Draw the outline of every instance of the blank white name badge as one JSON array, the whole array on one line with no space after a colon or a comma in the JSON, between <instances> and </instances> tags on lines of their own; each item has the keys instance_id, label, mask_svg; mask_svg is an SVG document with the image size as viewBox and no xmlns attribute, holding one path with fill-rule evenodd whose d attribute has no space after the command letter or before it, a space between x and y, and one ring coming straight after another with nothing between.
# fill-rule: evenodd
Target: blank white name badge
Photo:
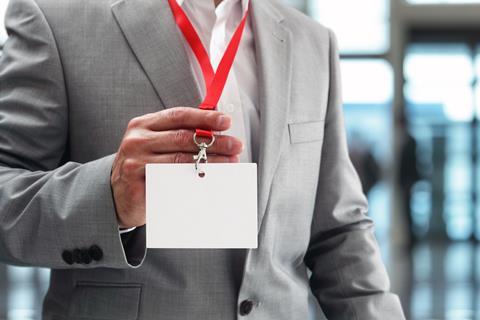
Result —
<instances>
[{"instance_id":1,"label":"blank white name badge","mask_svg":"<svg viewBox=\"0 0 480 320\"><path fill-rule=\"evenodd\" d=\"M257 248L257 167L255 163L240 163L238 164L199 164L199 171L205 172L204 176L200 177L193 164L146 164L146 182L147 248Z\"/></svg>"}]
</instances>

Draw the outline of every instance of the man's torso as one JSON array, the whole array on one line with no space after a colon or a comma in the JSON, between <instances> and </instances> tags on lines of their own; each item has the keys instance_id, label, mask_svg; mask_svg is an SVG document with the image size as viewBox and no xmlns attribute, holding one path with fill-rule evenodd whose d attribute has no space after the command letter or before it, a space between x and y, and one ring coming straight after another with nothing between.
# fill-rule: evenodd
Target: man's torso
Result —
<instances>
[{"instance_id":1,"label":"man's torso","mask_svg":"<svg viewBox=\"0 0 480 320\"><path fill-rule=\"evenodd\" d=\"M252 24L256 46L256 55L258 66L260 127L259 142L259 248L248 252L248 257L221 250L149 250L141 268L126 270L103 269L81 270L54 270L44 312L46 319L82 318L95 319L235 319L239 302L249 293L263 300L263 314L259 311L256 319L306 319L309 290L307 272L303 259L308 243L321 158L323 127L329 88L328 34L326 30L296 13L265 0L260 0L252 5ZM85 162L115 153L128 121L136 116L179 105L196 106L200 101L200 94L193 78L186 54L165 1L122 0L110 3L106 1L57 1L39 0L39 5L43 10L55 37L63 69L68 98L69 132L65 161Z\"/></svg>"}]
</instances>

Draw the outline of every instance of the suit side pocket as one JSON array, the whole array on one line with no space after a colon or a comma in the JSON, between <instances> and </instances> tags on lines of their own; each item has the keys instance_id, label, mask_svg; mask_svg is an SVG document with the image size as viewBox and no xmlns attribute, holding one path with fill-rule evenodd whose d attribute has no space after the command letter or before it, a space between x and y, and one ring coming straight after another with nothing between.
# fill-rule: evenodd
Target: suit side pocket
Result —
<instances>
[{"instance_id":1,"label":"suit side pocket","mask_svg":"<svg viewBox=\"0 0 480 320\"><path fill-rule=\"evenodd\" d=\"M100 319L104 320L111 319L134 320L138 319L138 315L140 303L142 286L139 284L107 283L91 282L78 282L75 288L69 310L69 319Z\"/></svg>"}]
</instances>

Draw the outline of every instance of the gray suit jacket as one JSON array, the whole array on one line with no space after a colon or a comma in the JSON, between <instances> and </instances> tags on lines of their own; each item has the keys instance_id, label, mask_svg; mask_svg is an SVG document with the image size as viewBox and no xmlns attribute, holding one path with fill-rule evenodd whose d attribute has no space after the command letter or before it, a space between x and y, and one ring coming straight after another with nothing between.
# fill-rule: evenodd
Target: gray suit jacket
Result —
<instances>
[{"instance_id":1,"label":"gray suit jacket","mask_svg":"<svg viewBox=\"0 0 480 320\"><path fill-rule=\"evenodd\" d=\"M51 286L44 305L44 319L222 319L221 315L195 310L175 310L184 298L185 306L209 297L180 295L181 289L195 273L186 259L195 251L159 250L145 252L144 229L140 228L122 243L118 231L110 184L110 173L115 153L129 120L136 116L174 106L196 106L200 101L200 95L166 0L11 0L5 22L10 35L0 61L0 259L8 263L52 268ZM248 298L258 301L248 318L259 320L302 320L308 317L307 297L311 290L329 319L404 319L397 296L389 293L389 283L373 233L373 222L366 216L367 204L357 176L348 157L343 124L337 48L331 32L302 14L270 0L252 0L252 20L259 68L261 123L259 167L259 248L247 252L238 303Z\"/></svg>"}]
</instances>

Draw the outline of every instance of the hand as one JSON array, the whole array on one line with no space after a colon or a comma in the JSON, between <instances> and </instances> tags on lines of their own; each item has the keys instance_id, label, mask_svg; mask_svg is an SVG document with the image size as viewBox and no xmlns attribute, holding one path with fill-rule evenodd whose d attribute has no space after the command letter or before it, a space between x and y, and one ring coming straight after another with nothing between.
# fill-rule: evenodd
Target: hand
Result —
<instances>
[{"instance_id":1,"label":"hand","mask_svg":"<svg viewBox=\"0 0 480 320\"><path fill-rule=\"evenodd\" d=\"M117 214L118 223L121 228L127 228L141 226L146 223L145 189L145 163L188 163L193 162L193 156L198 153L198 148L193 141L194 128L210 129L216 131L225 131L231 126L231 117L217 111L207 111L194 108L179 107L168 109L134 118L129 123L113 164L111 176L111 183ZM214 144L208 150L208 161L213 163L238 162L238 157L243 148L242 142L237 138L225 135L218 135Z\"/></svg>"}]
</instances>

